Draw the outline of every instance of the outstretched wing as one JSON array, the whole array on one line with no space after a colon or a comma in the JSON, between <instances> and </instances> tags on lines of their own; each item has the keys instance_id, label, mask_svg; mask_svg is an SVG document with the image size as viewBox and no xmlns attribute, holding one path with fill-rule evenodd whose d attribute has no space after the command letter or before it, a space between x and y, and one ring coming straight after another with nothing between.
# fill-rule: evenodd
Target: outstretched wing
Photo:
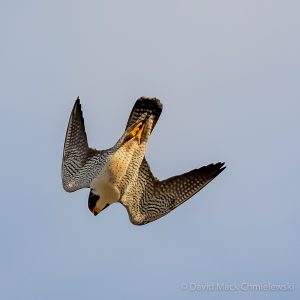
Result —
<instances>
[{"instance_id":1,"label":"outstretched wing","mask_svg":"<svg viewBox=\"0 0 300 300\"><path fill-rule=\"evenodd\" d=\"M95 163L99 158L102 152L88 147L87 136L85 130L84 121L79 96L75 102L75 103L70 116L65 138L62 163L62 178L63 188L68 192L72 192L82 188L88 188L95 175Z\"/></svg>"},{"instance_id":2,"label":"outstretched wing","mask_svg":"<svg viewBox=\"0 0 300 300\"><path fill-rule=\"evenodd\" d=\"M140 97L135 103L133 107L126 126L126 129L137 122L140 117L145 113L150 116L150 115L154 116L154 118L152 130L154 129L156 122L157 122L162 111L163 106L159 99L153 98Z\"/></svg>"},{"instance_id":3,"label":"outstretched wing","mask_svg":"<svg viewBox=\"0 0 300 300\"><path fill-rule=\"evenodd\" d=\"M142 225L158 219L165 215L190 198L203 188L226 168L223 163L211 164L171 178L161 181L153 177L150 168L145 159L144 160L140 169L139 176L134 186L129 190L125 200L121 202L127 209L131 222L137 225Z\"/></svg>"}]
</instances>

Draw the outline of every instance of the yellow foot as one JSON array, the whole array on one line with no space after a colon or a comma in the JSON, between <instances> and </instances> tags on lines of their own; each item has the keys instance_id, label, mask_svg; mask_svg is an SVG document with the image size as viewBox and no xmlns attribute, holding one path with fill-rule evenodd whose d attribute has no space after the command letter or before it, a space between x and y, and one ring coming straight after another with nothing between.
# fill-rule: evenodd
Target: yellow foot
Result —
<instances>
[{"instance_id":1,"label":"yellow foot","mask_svg":"<svg viewBox=\"0 0 300 300\"><path fill-rule=\"evenodd\" d=\"M129 134L126 140L133 139L131 138L137 137L138 141L139 145L140 144L142 135L144 128L144 124L143 122L139 122L133 129Z\"/></svg>"}]
</instances>

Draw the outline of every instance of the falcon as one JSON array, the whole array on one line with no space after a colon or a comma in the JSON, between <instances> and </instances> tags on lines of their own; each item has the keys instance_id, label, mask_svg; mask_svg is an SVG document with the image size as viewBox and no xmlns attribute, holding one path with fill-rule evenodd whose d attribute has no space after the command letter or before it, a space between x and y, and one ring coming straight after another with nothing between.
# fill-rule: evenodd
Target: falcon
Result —
<instances>
[{"instance_id":1,"label":"falcon","mask_svg":"<svg viewBox=\"0 0 300 300\"><path fill-rule=\"evenodd\" d=\"M89 188L88 208L95 216L113 203L120 202L127 210L131 222L135 225L143 225L161 218L196 194L225 169L224 163L219 162L198 168L185 173L161 181L154 177L145 158L145 154L148 141L162 111L162 104L159 99L142 97L137 100L130 114L124 133L114 146L106 150L97 150L89 147L85 130L84 121L79 97L78 96L71 113L65 138L62 163L62 183L65 191L72 192L84 188Z\"/></svg>"}]
</instances>

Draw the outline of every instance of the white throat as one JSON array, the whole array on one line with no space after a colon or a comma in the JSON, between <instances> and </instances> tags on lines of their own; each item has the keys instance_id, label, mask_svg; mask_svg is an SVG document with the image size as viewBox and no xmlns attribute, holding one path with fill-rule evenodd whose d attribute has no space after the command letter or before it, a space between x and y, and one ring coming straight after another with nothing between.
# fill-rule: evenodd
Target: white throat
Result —
<instances>
[{"instance_id":1,"label":"white throat","mask_svg":"<svg viewBox=\"0 0 300 300\"><path fill-rule=\"evenodd\" d=\"M91 188L95 189L96 193L96 194L100 196L100 202L107 204L111 204L119 201L120 197L120 191L114 186L110 183L108 181L97 178L95 179L94 179L91 185Z\"/></svg>"}]
</instances>

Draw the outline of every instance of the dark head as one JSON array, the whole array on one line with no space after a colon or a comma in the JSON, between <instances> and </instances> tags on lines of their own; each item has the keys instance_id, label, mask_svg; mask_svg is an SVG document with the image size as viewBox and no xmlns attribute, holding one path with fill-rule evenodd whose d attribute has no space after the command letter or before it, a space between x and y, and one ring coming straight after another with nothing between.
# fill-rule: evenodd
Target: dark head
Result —
<instances>
[{"instance_id":1,"label":"dark head","mask_svg":"<svg viewBox=\"0 0 300 300\"><path fill-rule=\"evenodd\" d=\"M100 196L94 193L97 192L91 188L88 200L88 207L89 209L95 216L101 211L108 207L109 205L108 203L104 203L104 201L101 201Z\"/></svg>"}]
</instances>

